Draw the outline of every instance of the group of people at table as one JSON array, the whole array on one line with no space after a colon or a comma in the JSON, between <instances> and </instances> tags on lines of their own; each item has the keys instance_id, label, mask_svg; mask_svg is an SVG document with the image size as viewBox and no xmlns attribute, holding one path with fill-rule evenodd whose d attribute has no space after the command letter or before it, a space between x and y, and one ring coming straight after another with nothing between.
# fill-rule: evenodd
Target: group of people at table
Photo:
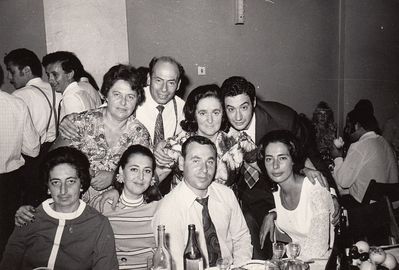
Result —
<instances>
[{"instance_id":1,"label":"group of people at table","mask_svg":"<svg viewBox=\"0 0 399 270\"><path fill-rule=\"evenodd\" d=\"M115 65L105 74L100 92L106 101L102 106L95 108L89 106L65 116L59 127L60 134L42 160L40 168L40 180L50 196L36 208L29 206L21 206L15 216L16 227L10 237L2 257L0 269L31 269L42 266L54 269L142 269L146 267L147 257L152 256L156 244L155 233L158 225L165 225L173 269L183 270L183 255L188 235L187 224L196 224L198 239L207 267L215 266L215 257L229 258L237 266L251 259L270 259L275 226L301 245L300 258L306 260L313 258L328 258L333 240L333 225L337 222L339 209L335 194L331 194L327 180L312 164L305 146L309 145L306 125L294 110L280 103L260 100L256 96L254 85L241 76L227 78L220 87L214 84L199 86L190 92L185 102L176 95L184 73L183 67L172 57L163 56L151 59L147 75L129 65ZM78 82L80 78L74 78L74 68L67 69L69 59L63 59L44 65L52 89L64 95L69 84ZM158 187L167 182L171 191L162 197ZM207 241L209 226L217 233L216 241ZM198 200L202 198L207 198L205 206ZM5 65L17 65L17 59Z\"/></svg>"}]
</instances>

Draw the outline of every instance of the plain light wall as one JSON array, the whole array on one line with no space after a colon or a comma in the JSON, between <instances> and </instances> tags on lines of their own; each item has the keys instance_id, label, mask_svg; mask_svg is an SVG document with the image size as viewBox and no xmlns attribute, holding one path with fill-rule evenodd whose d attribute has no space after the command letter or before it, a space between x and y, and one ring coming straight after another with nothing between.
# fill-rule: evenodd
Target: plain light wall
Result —
<instances>
[{"instance_id":1,"label":"plain light wall","mask_svg":"<svg viewBox=\"0 0 399 270\"><path fill-rule=\"evenodd\" d=\"M109 69L112 66L119 63L129 63L126 18L126 7L125 0L43 0L46 32L46 39L48 52L63 50L74 52L81 61L86 70L94 77L99 87L101 87L103 76Z\"/></svg>"},{"instance_id":2,"label":"plain light wall","mask_svg":"<svg viewBox=\"0 0 399 270\"><path fill-rule=\"evenodd\" d=\"M333 0L278 1L252 0L245 1L245 25L234 25L234 0L194 0L176 1L154 0L127 0L127 12L130 62L136 66L147 66L152 56L169 55L175 57L184 67L191 83L188 87L188 91L201 84L214 83L220 84L227 78L234 75L244 76L256 86L258 96L264 99L278 101L310 116L319 101L324 100L333 108L337 107L338 49L338 3ZM207 76L197 76L197 65L206 66Z\"/></svg>"},{"instance_id":3,"label":"plain light wall","mask_svg":"<svg viewBox=\"0 0 399 270\"><path fill-rule=\"evenodd\" d=\"M5 74L5 83L1 89L8 92L14 91L14 87L8 82L7 76L7 72L4 65L3 59L6 53L18 48L26 48L35 52L40 60L46 53L46 42L44 18L43 5L43 1L21 0L0 0L0 35L1 39L0 46L0 62Z\"/></svg>"},{"instance_id":4,"label":"plain light wall","mask_svg":"<svg viewBox=\"0 0 399 270\"><path fill-rule=\"evenodd\" d=\"M377 1L373 0L365 0L359 1L349 0L345 0L345 56L344 61L345 65L344 70L344 111L345 115L354 108L359 99L367 99L371 100L374 106L375 114L381 128L387 119L398 113L399 107L399 22L398 18L399 10L399 2L392 0Z\"/></svg>"}]
</instances>

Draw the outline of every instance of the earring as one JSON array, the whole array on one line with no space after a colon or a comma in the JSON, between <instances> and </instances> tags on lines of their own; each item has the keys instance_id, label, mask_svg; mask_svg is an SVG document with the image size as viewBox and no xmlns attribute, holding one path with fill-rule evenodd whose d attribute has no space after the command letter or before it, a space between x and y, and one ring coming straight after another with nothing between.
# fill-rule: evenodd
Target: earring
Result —
<instances>
[{"instance_id":1,"label":"earring","mask_svg":"<svg viewBox=\"0 0 399 270\"><path fill-rule=\"evenodd\" d=\"M51 195L51 193L49 189L47 191L48 196L49 195Z\"/></svg>"},{"instance_id":2,"label":"earring","mask_svg":"<svg viewBox=\"0 0 399 270\"><path fill-rule=\"evenodd\" d=\"M80 188L80 192L83 192L83 188Z\"/></svg>"},{"instance_id":3,"label":"earring","mask_svg":"<svg viewBox=\"0 0 399 270\"><path fill-rule=\"evenodd\" d=\"M118 173L116 176L116 181L120 183L124 183L123 182L124 179L122 174Z\"/></svg>"},{"instance_id":4,"label":"earring","mask_svg":"<svg viewBox=\"0 0 399 270\"><path fill-rule=\"evenodd\" d=\"M151 179L150 186L154 186L156 182L156 179L154 175Z\"/></svg>"}]
</instances>

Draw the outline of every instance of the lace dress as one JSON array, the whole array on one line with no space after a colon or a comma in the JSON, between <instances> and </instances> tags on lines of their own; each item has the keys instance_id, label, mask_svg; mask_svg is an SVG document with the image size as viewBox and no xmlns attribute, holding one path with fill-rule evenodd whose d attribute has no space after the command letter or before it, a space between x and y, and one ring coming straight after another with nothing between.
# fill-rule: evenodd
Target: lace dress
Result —
<instances>
[{"instance_id":1,"label":"lace dress","mask_svg":"<svg viewBox=\"0 0 399 270\"><path fill-rule=\"evenodd\" d=\"M306 177L303 182L300 199L297 207L293 210L287 210L282 206L280 194L280 187L273 195L275 200L277 215L276 224L279 229L289 235L294 242L298 242L301 247L299 258L305 260L313 258L329 257L329 243L333 241L333 229L331 225L330 215L334 210L332 199L330 193L318 183L314 186Z\"/></svg>"},{"instance_id":2,"label":"lace dress","mask_svg":"<svg viewBox=\"0 0 399 270\"><path fill-rule=\"evenodd\" d=\"M124 133L120 137L118 141L113 147L109 147L105 137L105 130L103 122L103 114L106 108L100 108L81 113L73 116L71 120L78 129L79 137L72 140L71 146L81 150L88 158L90 162L91 176L95 177L96 173L100 171L108 171L110 172L115 170L121 156L126 149L131 145L136 144L140 144L147 147L151 147L151 142L149 133L145 127L133 116L128 117L127 126ZM102 192L90 187L88 191L84 194L82 199L86 202L90 202L92 200Z\"/></svg>"}]
</instances>

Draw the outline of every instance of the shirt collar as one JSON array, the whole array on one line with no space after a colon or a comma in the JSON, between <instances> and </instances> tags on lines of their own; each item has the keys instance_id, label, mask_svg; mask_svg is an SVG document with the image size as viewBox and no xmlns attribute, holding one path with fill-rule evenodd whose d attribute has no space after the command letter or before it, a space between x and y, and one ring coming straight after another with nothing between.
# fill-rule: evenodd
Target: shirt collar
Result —
<instances>
[{"instance_id":1,"label":"shirt collar","mask_svg":"<svg viewBox=\"0 0 399 270\"><path fill-rule=\"evenodd\" d=\"M231 125L230 125L231 127L229 131L229 134L234 134L234 132L238 133L240 132L244 132L251 137L251 138L255 143L256 139L255 135L256 129L256 119L255 112L254 112L250 123L247 129L243 130L240 131L236 129Z\"/></svg>"},{"instance_id":2,"label":"shirt collar","mask_svg":"<svg viewBox=\"0 0 399 270\"><path fill-rule=\"evenodd\" d=\"M71 83L66 87L66 88L62 95L64 97L68 94L66 93L72 92L70 93L77 92L80 90L80 89L76 81L75 81Z\"/></svg>"},{"instance_id":3,"label":"shirt collar","mask_svg":"<svg viewBox=\"0 0 399 270\"><path fill-rule=\"evenodd\" d=\"M51 204L55 202L54 201L51 197L50 199L48 199L42 203L43 209L48 215L56 219L71 220L76 218L80 216L83 212L86 206L85 202L81 200L79 200L79 207L75 211L70 213L66 213L58 212L52 209Z\"/></svg>"},{"instance_id":4,"label":"shirt collar","mask_svg":"<svg viewBox=\"0 0 399 270\"><path fill-rule=\"evenodd\" d=\"M180 198L182 198L182 205L186 205L189 209L192 205L196 200L196 199L200 197L196 195L187 185L184 179L179 184L175 189L177 190L174 192L178 192ZM219 197L215 191L214 188L215 183L213 181L210 186L208 188L207 193L205 197L208 197L213 200L220 201Z\"/></svg>"},{"instance_id":5,"label":"shirt collar","mask_svg":"<svg viewBox=\"0 0 399 270\"><path fill-rule=\"evenodd\" d=\"M36 77L28 81L26 85L29 86L27 85L32 85L36 83L39 83L43 80L39 77Z\"/></svg>"},{"instance_id":6,"label":"shirt collar","mask_svg":"<svg viewBox=\"0 0 399 270\"><path fill-rule=\"evenodd\" d=\"M365 133L359 138L359 141L364 140L368 138L377 137L377 134L373 131L369 131Z\"/></svg>"}]
</instances>

